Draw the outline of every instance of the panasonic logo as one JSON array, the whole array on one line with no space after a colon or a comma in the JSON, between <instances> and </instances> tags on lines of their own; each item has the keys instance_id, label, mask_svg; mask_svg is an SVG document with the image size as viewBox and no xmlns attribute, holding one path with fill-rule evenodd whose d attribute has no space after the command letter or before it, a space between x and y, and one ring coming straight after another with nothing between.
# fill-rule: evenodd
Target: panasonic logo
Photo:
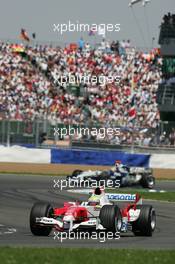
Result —
<instances>
[{"instance_id":1,"label":"panasonic logo","mask_svg":"<svg viewBox=\"0 0 175 264\"><path fill-rule=\"evenodd\" d=\"M134 194L107 194L108 199L111 200L126 201L135 201L136 199L136 195Z\"/></svg>"}]
</instances>

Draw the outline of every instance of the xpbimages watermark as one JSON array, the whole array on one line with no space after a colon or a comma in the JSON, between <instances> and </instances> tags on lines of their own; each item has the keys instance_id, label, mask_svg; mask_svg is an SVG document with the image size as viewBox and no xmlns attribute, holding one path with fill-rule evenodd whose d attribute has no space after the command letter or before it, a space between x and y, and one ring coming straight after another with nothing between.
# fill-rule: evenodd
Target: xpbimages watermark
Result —
<instances>
[{"instance_id":1,"label":"xpbimages watermark","mask_svg":"<svg viewBox=\"0 0 175 264\"><path fill-rule=\"evenodd\" d=\"M67 179L54 179L53 182L53 187L54 189L58 189L62 191L62 190L67 189L80 187L83 188L95 188L104 186L107 188L119 188L120 186L120 180L111 180L113 179L101 180L103 179L96 181L98 180L92 179L90 181L87 179L78 179L80 178L74 179L69 178Z\"/></svg>"},{"instance_id":2,"label":"xpbimages watermark","mask_svg":"<svg viewBox=\"0 0 175 264\"><path fill-rule=\"evenodd\" d=\"M56 128L54 128L54 136L57 136L62 138L66 136L82 136L80 137L87 136L96 137L100 139L103 139L109 136L120 136L120 128L103 128L105 127L98 128L78 127L76 128L70 125L68 127Z\"/></svg>"},{"instance_id":3,"label":"xpbimages watermark","mask_svg":"<svg viewBox=\"0 0 175 264\"><path fill-rule=\"evenodd\" d=\"M112 84L119 85L121 80L121 76L119 74L113 75L115 76L110 75L106 76L102 74L98 75L99 76L87 74L81 75L73 75L72 73L68 73L67 75L56 76L54 77L54 81L55 85L60 85L62 86L70 84L74 85L78 84L87 85L92 84L90 85L95 85L104 86L108 84Z\"/></svg>"},{"instance_id":4,"label":"xpbimages watermark","mask_svg":"<svg viewBox=\"0 0 175 264\"><path fill-rule=\"evenodd\" d=\"M119 232L115 232L115 233L109 231L109 232L102 231L96 232L97 231L87 232L82 232L84 231L76 232L70 231L68 232L54 232L54 240L55 240L62 243L63 242L67 240L95 240L101 243L103 243L107 241L108 240L114 240L112 239L119 240L120 238L120 234Z\"/></svg>"},{"instance_id":5,"label":"xpbimages watermark","mask_svg":"<svg viewBox=\"0 0 175 264\"><path fill-rule=\"evenodd\" d=\"M120 27L120 23L113 24L111 23L103 23L99 24L93 23L80 23L79 21L73 22L69 20L68 22L64 23L54 23L53 26L53 31L58 33L62 35L67 32L98 32L100 35L100 32L103 32L104 36L107 32L119 32L121 28Z\"/></svg>"}]
</instances>

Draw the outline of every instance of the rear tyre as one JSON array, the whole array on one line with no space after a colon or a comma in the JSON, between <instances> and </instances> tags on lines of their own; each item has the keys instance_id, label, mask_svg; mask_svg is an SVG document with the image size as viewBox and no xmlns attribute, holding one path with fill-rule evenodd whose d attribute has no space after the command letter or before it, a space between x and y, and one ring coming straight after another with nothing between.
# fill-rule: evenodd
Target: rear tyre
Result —
<instances>
[{"instance_id":1,"label":"rear tyre","mask_svg":"<svg viewBox=\"0 0 175 264\"><path fill-rule=\"evenodd\" d=\"M141 180L140 183L143 188L147 188L152 189L155 185L155 178L152 176L147 175L143 175Z\"/></svg>"},{"instance_id":2,"label":"rear tyre","mask_svg":"<svg viewBox=\"0 0 175 264\"><path fill-rule=\"evenodd\" d=\"M103 227L110 231L115 232L120 232L122 225L122 218L120 210L118 206L114 205L105 205L101 208L99 217L102 225L103 225Z\"/></svg>"},{"instance_id":3,"label":"rear tyre","mask_svg":"<svg viewBox=\"0 0 175 264\"><path fill-rule=\"evenodd\" d=\"M140 209L140 215L137 221L133 222L132 226L132 230L135 235L138 236L152 236L153 233L156 227L156 216L155 209L150 205L137 205L136 209Z\"/></svg>"},{"instance_id":4,"label":"rear tyre","mask_svg":"<svg viewBox=\"0 0 175 264\"><path fill-rule=\"evenodd\" d=\"M36 220L36 218L43 217L51 217L53 214L53 209L50 204L46 203L39 202L34 204L31 210L30 217L30 228L33 235L40 236L48 236L50 233L52 229L52 227L48 227L42 226L37 225Z\"/></svg>"}]
</instances>

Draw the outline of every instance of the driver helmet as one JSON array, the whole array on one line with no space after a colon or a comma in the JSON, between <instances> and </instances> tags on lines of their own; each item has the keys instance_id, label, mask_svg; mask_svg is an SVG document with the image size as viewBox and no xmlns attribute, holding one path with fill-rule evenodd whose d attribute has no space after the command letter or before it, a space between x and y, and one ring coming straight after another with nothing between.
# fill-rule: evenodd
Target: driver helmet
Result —
<instances>
[{"instance_id":1,"label":"driver helmet","mask_svg":"<svg viewBox=\"0 0 175 264\"><path fill-rule=\"evenodd\" d=\"M97 195L101 195L102 193L101 189L98 187L96 189L95 187L94 194Z\"/></svg>"},{"instance_id":2,"label":"driver helmet","mask_svg":"<svg viewBox=\"0 0 175 264\"><path fill-rule=\"evenodd\" d=\"M96 188L95 188L94 192L90 198L88 200L88 205L94 206L99 205L100 205L100 197L102 193L102 190L98 187Z\"/></svg>"},{"instance_id":3,"label":"driver helmet","mask_svg":"<svg viewBox=\"0 0 175 264\"><path fill-rule=\"evenodd\" d=\"M121 164L121 161L120 160L116 160L115 162L115 166L117 166Z\"/></svg>"}]
</instances>

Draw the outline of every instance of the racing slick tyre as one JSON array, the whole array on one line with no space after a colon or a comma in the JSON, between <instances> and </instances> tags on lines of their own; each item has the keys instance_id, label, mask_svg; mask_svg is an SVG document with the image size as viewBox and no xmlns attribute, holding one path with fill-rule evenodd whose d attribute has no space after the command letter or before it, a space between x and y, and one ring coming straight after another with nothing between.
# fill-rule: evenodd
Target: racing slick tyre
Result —
<instances>
[{"instance_id":1,"label":"racing slick tyre","mask_svg":"<svg viewBox=\"0 0 175 264\"><path fill-rule=\"evenodd\" d=\"M147 188L152 189L154 187L155 183L155 178L152 176L148 175L144 174L146 175L143 175L141 180L140 183L143 188Z\"/></svg>"},{"instance_id":2,"label":"racing slick tyre","mask_svg":"<svg viewBox=\"0 0 175 264\"><path fill-rule=\"evenodd\" d=\"M133 233L137 236L152 236L153 233L156 227L156 216L155 209L150 205L137 205L136 209L141 209L139 217L136 221L132 223L132 229Z\"/></svg>"},{"instance_id":3,"label":"racing slick tyre","mask_svg":"<svg viewBox=\"0 0 175 264\"><path fill-rule=\"evenodd\" d=\"M115 232L120 232L122 225L122 218L120 210L118 206L116 205L105 205L101 208L99 217L102 225L103 225L103 227L110 231Z\"/></svg>"},{"instance_id":4,"label":"racing slick tyre","mask_svg":"<svg viewBox=\"0 0 175 264\"><path fill-rule=\"evenodd\" d=\"M30 217L30 228L33 235L40 236L48 236L50 233L52 229L52 227L50 227L40 226L36 224L36 218L43 217L51 217L53 214L53 209L50 204L46 203L39 202L34 204L31 210Z\"/></svg>"},{"instance_id":5,"label":"racing slick tyre","mask_svg":"<svg viewBox=\"0 0 175 264\"><path fill-rule=\"evenodd\" d=\"M72 172L72 176L75 177L82 173L84 171L80 170L75 170Z\"/></svg>"}]
</instances>

